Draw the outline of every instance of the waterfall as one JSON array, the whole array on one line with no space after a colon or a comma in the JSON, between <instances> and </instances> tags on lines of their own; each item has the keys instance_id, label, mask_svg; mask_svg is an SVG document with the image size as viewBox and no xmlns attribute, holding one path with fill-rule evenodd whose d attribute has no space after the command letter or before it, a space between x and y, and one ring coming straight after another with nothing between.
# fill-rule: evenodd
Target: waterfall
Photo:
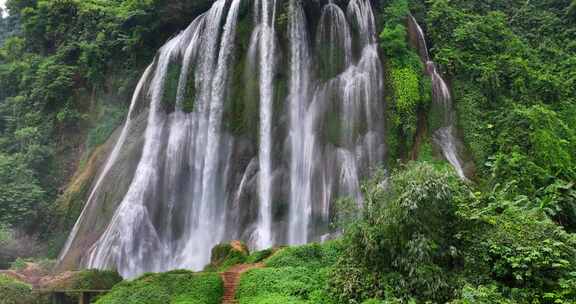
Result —
<instances>
[{"instance_id":1,"label":"waterfall","mask_svg":"<svg viewBox=\"0 0 576 304\"><path fill-rule=\"evenodd\" d=\"M96 194L100 191L100 186L117 160L121 149L125 142L131 125L134 109L139 98L141 96L142 90L150 75L152 68L150 64L141 77L137 85L131 101L127 117L119 137L112 151L108 157L101 172L88 197L86 201L85 206L80 215L78 220L73 227L65 244L59 256L59 260L62 260L67 254L72 244L76 239L78 231L86 215L87 210L89 210Z\"/></svg>"},{"instance_id":2,"label":"waterfall","mask_svg":"<svg viewBox=\"0 0 576 304\"><path fill-rule=\"evenodd\" d=\"M435 63L430 58L428 48L423 30L415 18L411 14L408 19L410 25L416 29L417 41L419 51L421 59L426 65L426 73L431 77L433 101L442 109L443 121L441 127L435 131L433 137L435 142L440 148L444 157L454 168L459 177L466 180L466 176L464 170L462 161L459 155L460 144L456 136L456 119L453 107L451 94L449 88L441 74L439 73Z\"/></svg>"},{"instance_id":3,"label":"waterfall","mask_svg":"<svg viewBox=\"0 0 576 304\"><path fill-rule=\"evenodd\" d=\"M161 271L160 263L163 259L161 255L165 252L157 232L150 220L150 216L144 202L147 197L157 196L158 164L163 129L166 118L160 110L162 98L164 91L164 82L170 61L177 51L182 34L166 44L160 51L156 64L156 68L148 92L151 100L143 153L133 181L124 199L120 204L105 232L93 247L88 257L87 267L92 268L105 268L115 265L124 277L133 277L144 268L145 271ZM137 243L141 246L133 246Z\"/></svg>"},{"instance_id":4,"label":"waterfall","mask_svg":"<svg viewBox=\"0 0 576 304\"><path fill-rule=\"evenodd\" d=\"M352 37L346 16L340 7L331 1L322 8L318 31L316 38L316 46L318 54L317 56L321 63L321 72L325 78L334 77L352 63Z\"/></svg>"},{"instance_id":5,"label":"waterfall","mask_svg":"<svg viewBox=\"0 0 576 304\"><path fill-rule=\"evenodd\" d=\"M259 176L259 213L257 237L257 244L258 248L268 248L273 242L272 227L272 135L274 91L273 84L273 80L275 69L275 28L276 0L271 1L265 0L260 2L261 6L260 20L260 39L259 43L260 63L260 106L259 163L260 167Z\"/></svg>"},{"instance_id":6,"label":"waterfall","mask_svg":"<svg viewBox=\"0 0 576 304\"><path fill-rule=\"evenodd\" d=\"M376 38L375 34L376 32L375 20L371 4L369 0L350 0L347 10L350 17L355 23L359 29L359 34L363 45L367 45L371 44L376 43Z\"/></svg>"},{"instance_id":7,"label":"waterfall","mask_svg":"<svg viewBox=\"0 0 576 304\"><path fill-rule=\"evenodd\" d=\"M372 168L382 165L384 158L384 78L376 40L374 15L369 0L351 0L345 8L340 1L330 1L322 7L318 21L308 15L303 0L285 0L287 5L271 0L216 0L208 11L196 18L185 30L166 42L141 78L134 92L128 116L117 141L95 181L85 206L61 254L62 263L80 263L83 268L116 269L126 278L133 278L145 272L178 269L200 270L209 262L211 249L219 243L235 239L245 240L252 249L284 244L299 244L325 240L334 231L329 227L335 211L333 201L340 197L350 197L360 204L362 199L360 188L362 179L368 177Z\"/></svg>"},{"instance_id":8,"label":"waterfall","mask_svg":"<svg viewBox=\"0 0 576 304\"><path fill-rule=\"evenodd\" d=\"M203 109L208 113L208 119L204 119L202 123L207 123L206 135L201 136L207 140L206 146L197 147L206 149L204 153L195 155L196 159L201 155L205 156L201 173L202 179L202 190L200 195L196 196L195 205L199 205L195 210L194 224L185 246L184 264L195 269L201 269L210 259L209 253L204 249L213 247L223 240L224 236L225 215L223 211L226 198L226 169L229 160L228 153L230 142L223 138L221 130L224 102L229 75L228 70L232 62L231 53L233 55L240 0L234 0L230 7L221 40L217 62L211 84L209 107Z\"/></svg>"},{"instance_id":9,"label":"waterfall","mask_svg":"<svg viewBox=\"0 0 576 304\"><path fill-rule=\"evenodd\" d=\"M222 212L223 207L214 202L225 201L219 197L226 183L220 185L221 189L217 189L217 184L225 180L217 176L225 174L222 168L226 153L218 153L222 146L220 127L222 119L222 109L234 40L240 0L233 1L227 15L220 46L216 48L226 0L217 1L208 14L198 17L187 30L171 40L161 49L155 64L154 76L150 84L149 94L151 100L143 153L132 183L127 193L102 236L92 247L85 263L89 268L105 268L115 266L124 277L133 277L145 271L164 271L178 266L199 269L209 260L209 253L203 248L210 248L222 240L223 223ZM177 186L182 178L181 165L190 160L185 156L190 148L189 137L206 145L194 147L194 157L190 163L192 178L196 192L190 199L193 207L186 216L185 237L184 242L177 242L173 225L174 217L182 210L175 210L182 196ZM182 109L190 66L195 60L201 40L204 55L199 65L199 72L196 76L197 88L200 92L196 113L185 114ZM167 118L162 109L166 80L170 64L182 56L184 57L180 75L174 113ZM148 201L161 199L162 195L167 196L165 218L163 227L157 227L147 205ZM166 128L169 133L166 150L161 149ZM159 174L163 169L165 173L163 184ZM185 255L177 254L183 250L187 251ZM164 166L160 161L164 158ZM214 54L219 49L219 54Z\"/></svg>"},{"instance_id":10,"label":"waterfall","mask_svg":"<svg viewBox=\"0 0 576 304\"><path fill-rule=\"evenodd\" d=\"M307 242L309 223L312 211L312 190L313 166L312 162L315 151L315 138L313 132L313 119L307 119L306 113L309 102L309 96L310 75L309 68L311 63L306 21L303 9L299 0L291 0L289 9L290 17L289 21L291 74L289 91L290 119L289 134L291 150L290 155L290 207L288 237L288 244L302 244Z\"/></svg>"}]
</instances>

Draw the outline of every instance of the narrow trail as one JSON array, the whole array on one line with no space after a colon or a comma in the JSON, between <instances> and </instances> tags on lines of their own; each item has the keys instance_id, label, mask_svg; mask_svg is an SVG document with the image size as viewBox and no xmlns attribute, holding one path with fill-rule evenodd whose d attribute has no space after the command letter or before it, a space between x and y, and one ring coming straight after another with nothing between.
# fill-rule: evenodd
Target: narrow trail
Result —
<instances>
[{"instance_id":1,"label":"narrow trail","mask_svg":"<svg viewBox=\"0 0 576 304\"><path fill-rule=\"evenodd\" d=\"M243 273L252 269L265 267L262 263L257 264L243 264L234 266L228 270L220 274L223 280L224 288L224 294L222 300L222 304L236 304L235 295L242 273Z\"/></svg>"}]
</instances>

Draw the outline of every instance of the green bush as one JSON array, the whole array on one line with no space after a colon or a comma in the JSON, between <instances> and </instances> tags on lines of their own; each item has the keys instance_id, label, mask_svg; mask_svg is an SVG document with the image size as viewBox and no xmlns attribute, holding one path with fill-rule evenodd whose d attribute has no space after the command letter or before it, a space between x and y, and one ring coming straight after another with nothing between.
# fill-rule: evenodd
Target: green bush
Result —
<instances>
[{"instance_id":1,"label":"green bush","mask_svg":"<svg viewBox=\"0 0 576 304\"><path fill-rule=\"evenodd\" d=\"M32 303L34 299L32 295L32 290L31 286L24 283L18 281L7 276L0 274L0 304L27 304Z\"/></svg>"},{"instance_id":2,"label":"green bush","mask_svg":"<svg viewBox=\"0 0 576 304\"><path fill-rule=\"evenodd\" d=\"M279 268L271 268L253 269L242 275L239 286L236 293L237 298L241 304L248 303L270 303L271 299L284 298L293 301L307 301L313 298L318 299L322 297L316 292L323 289L327 280L328 270L318 270L308 267L291 267L287 266Z\"/></svg>"},{"instance_id":3,"label":"green bush","mask_svg":"<svg viewBox=\"0 0 576 304\"><path fill-rule=\"evenodd\" d=\"M262 296L254 297L240 300L238 304L276 304L280 303L287 304L304 304L308 302L303 301L296 298L279 294L268 294Z\"/></svg>"},{"instance_id":4,"label":"green bush","mask_svg":"<svg viewBox=\"0 0 576 304\"><path fill-rule=\"evenodd\" d=\"M511 304L516 303L511 300L504 297L498 290L497 286L484 286L474 287L467 285L462 289L460 298L452 301L451 300L450 304Z\"/></svg>"},{"instance_id":5,"label":"green bush","mask_svg":"<svg viewBox=\"0 0 576 304\"><path fill-rule=\"evenodd\" d=\"M272 249L266 249L258 251L257 251L250 254L246 260L246 263L259 263L270 257L274 252L274 250Z\"/></svg>"},{"instance_id":6,"label":"green bush","mask_svg":"<svg viewBox=\"0 0 576 304\"><path fill-rule=\"evenodd\" d=\"M331 241L323 244L314 243L300 246L282 248L265 261L266 266L271 267L307 267L313 269L317 269L331 266L336 262L341 250L341 245L339 241Z\"/></svg>"},{"instance_id":7,"label":"green bush","mask_svg":"<svg viewBox=\"0 0 576 304\"><path fill-rule=\"evenodd\" d=\"M115 271L101 270L84 270L75 275L72 282L70 282L69 289L77 289L100 290L107 290L113 288L117 284L122 281L122 277Z\"/></svg>"},{"instance_id":8,"label":"green bush","mask_svg":"<svg viewBox=\"0 0 576 304\"><path fill-rule=\"evenodd\" d=\"M33 171L27 166L26 162L20 157L10 156L0 152L0 223L19 226L30 225L35 220L35 212L39 211L44 203L45 193L42 189L38 180L35 176Z\"/></svg>"},{"instance_id":9,"label":"green bush","mask_svg":"<svg viewBox=\"0 0 576 304\"><path fill-rule=\"evenodd\" d=\"M19 257L15 260L15 261L11 263L11 265L10 269L18 271L23 270L27 267L27 262L23 259Z\"/></svg>"},{"instance_id":10,"label":"green bush","mask_svg":"<svg viewBox=\"0 0 576 304\"><path fill-rule=\"evenodd\" d=\"M148 303L152 304L157 303L176 303L219 304L223 293L223 284L219 274L213 273L207 273L197 274L187 271L174 271L160 274L147 274L136 280L123 282L115 286L110 293L100 299L95 303L102 304L135 304Z\"/></svg>"},{"instance_id":11,"label":"green bush","mask_svg":"<svg viewBox=\"0 0 576 304\"><path fill-rule=\"evenodd\" d=\"M467 193L465 188L452 173L441 171L427 164L412 163L393 174L385 187L378 176L363 187L364 197L364 208L360 213L359 220L346 229L344 239L344 255L337 265L331 277L331 287L336 298L343 303L349 300L361 301L372 298L388 298L397 297L405 300L414 297L424 300L443 301L449 299L451 292L451 270L458 260L456 255L454 231L457 224L455 201L460 195Z\"/></svg>"},{"instance_id":12,"label":"green bush","mask_svg":"<svg viewBox=\"0 0 576 304\"><path fill-rule=\"evenodd\" d=\"M562 295L564 300L575 300L576 293L565 293L566 289L573 283L576 267L576 238L548 219L541 210L526 210L511 206L500 212L493 215L481 216L482 222L477 224L475 229L470 230L469 240L472 245L466 254L467 266L473 272L469 275L478 278L484 270L489 278L499 284L501 291L511 295L519 302L542 300L551 294Z\"/></svg>"}]
</instances>

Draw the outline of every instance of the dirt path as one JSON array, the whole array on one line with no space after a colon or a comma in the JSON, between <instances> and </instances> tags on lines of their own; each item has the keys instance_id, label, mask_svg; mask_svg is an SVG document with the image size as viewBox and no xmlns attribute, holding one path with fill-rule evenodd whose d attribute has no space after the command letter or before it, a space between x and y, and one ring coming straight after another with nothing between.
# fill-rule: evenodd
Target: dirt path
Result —
<instances>
[{"instance_id":1,"label":"dirt path","mask_svg":"<svg viewBox=\"0 0 576 304\"><path fill-rule=\"evenodd\" d=\"M265 267L263 264L243 264L234 266L225 272L221 273L224 285L224 294L222 300L222 304L236 304L237 302L235 299L235 294L240 280L241 274L252 269Z\"/></svg>"}]
</instances>

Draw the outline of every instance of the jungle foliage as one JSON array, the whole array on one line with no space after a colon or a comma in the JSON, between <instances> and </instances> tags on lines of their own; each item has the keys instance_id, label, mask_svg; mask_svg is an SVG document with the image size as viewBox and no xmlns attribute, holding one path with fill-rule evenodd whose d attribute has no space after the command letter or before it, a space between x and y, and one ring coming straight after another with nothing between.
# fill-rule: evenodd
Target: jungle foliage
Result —
<instances>
[{"instance_id":1,"label":"jungle foliage","mask_svg":"<svg viewBox=\"0 0 576 304\"><path fill-rule=\"evenodd\" d=\"M215 248L215 260L206 270L220 271L240 263L263 263L267 267L243 274L236 297L241 304L289 303L457 303L576 303L576 95L576 0L507 1L445 0L374 0L378 15L381 53L385 56L387 116L386 124L390 173L377 172L363 187L364 209L343 213L338 219L342 237L334 242L266 250L250 254L232 250L229 244ZM68 164L78 162L77 150L89 150L105 142L126 113L126 102L136 79L161 43L210 5L211 1L145 0L9 0L10 19L1 19L0 42L0 244L14 244L14 230L51 234L59 224L53 204L68 176ZM431 55L452 88L460 133L477 170L471 182L460 181L448 166L436 160L428 133L418 162L396 164L395 159L408 159L408 151L414 146L422 117L433 123L429 113L430 85L417 51L411 46L406 19L412 13L426 31ZM217 273L195 274L183 270L161 274L148 274L134 281L121 283L97 303L219 303L223 286ZM30 287L3 276L0 280L0 291L9 295L29 294ZM248 109L231 109L237 121L257 121L247 115Z\"/></svg>"},{"instance_id":2,"label":"jungle foliage","mask_svg":"<svg viewBox=\"0 0 576 304\"><path fill-rule=\"evenodd\" d=\"M576 157L574 123L574 116L576 105L576 31L574 19L571 14L574 5L569 1L541 1L535 2L509 1L502 3L495 1L455 1L435 0L426 3L426 27L430 34L436 61L442 64L452 79L460 125L465 141L479 169L479 180L488 188L507 187L511 196L529 196L534 205L543 208L555 221L571 232L575 228L572 222L575 195L573 182L576 178Z\"/></svg>"}]
</instances>

